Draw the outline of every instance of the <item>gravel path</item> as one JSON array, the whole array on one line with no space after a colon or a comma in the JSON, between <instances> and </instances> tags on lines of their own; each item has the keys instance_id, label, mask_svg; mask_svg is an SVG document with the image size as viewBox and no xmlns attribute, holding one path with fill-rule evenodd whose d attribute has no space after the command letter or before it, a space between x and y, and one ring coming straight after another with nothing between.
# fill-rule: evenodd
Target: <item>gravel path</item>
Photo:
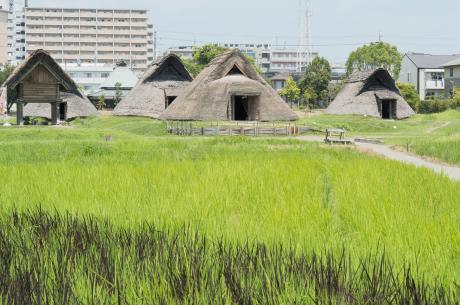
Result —
<instances>
[{"instance_id":1,"label":"gravel path","mask_svg":"<svg viewBox=\"0 0 460 305\"><path fill-rule=\"evenodd\" d=\"M420 157L411 155L404 152L396 151L385 145L362 143L356 143L356 149L361 152L379 155L389 159L412 165L419 167L427 168L439 174L443 174L447 176L454 181L460 181L460 167L448 165L439 164L434 162L428 161ZM323 142L324 138L317 136L303 136L298 138L301 140L311 142Z\"/></svg>"}]
</instances>

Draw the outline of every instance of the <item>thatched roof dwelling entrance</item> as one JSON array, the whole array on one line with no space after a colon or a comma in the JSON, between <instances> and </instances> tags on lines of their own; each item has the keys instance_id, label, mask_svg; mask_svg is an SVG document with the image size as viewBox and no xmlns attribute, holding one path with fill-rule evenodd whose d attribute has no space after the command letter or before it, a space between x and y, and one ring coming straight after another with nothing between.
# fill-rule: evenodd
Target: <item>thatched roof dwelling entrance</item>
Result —
<instances>
[{"instance_id":1,"label":"thatched roof dwelling entrance","mask_svg":"<svg viewBox=\"0 0 460 305\"><path fill-rule=\"evenodd\" d=\"M232 50L217 57L202 71L192 83L159 118L167 120L239 120L262 121L285 121L298 119L298 117L281 98L277 93L257 72L254 68L238 50Z\"/></svg>"},{"instance_id":2,"label":"thatched roof dwelling entrance","mask_svg":"<svg viewBox=\"0 0 460 305\"><path fill-rule=\"evenodd\" d=\"M178 96L182 94L185 88L190 85L193 79L178 56L172 54L164 57L154 63L145 73L142 78L130 92L117 106L114 111L114 115L125 116L139 116L157 118L171 105Z\"/></svg>"},{"instance_id":3,"label":"thatched roof dwelling entrance","mask_svg":"<svg viewBox=\"0 0 460 305\"><path fill-rule=\"evenodd\" d=\"M38 49L34 52L17 67L3 85L8 91L8 96L12 96L17 106L17 121L19 125L23 123L24 116L41 116L50 118L53 124L57 124L59 120L64 120L78 116L86 116L97 115L97 111L87 98L81 93L76 84L70 77L46 51Z\"/></svg>"},{"instance_id":4,"label":"thatched roof dwelling entrance","mask_svg":"<svg viewBox=\"0 0 460 305\"><path fill-rule=\"evenodd\" d=\"M381 69L376 70L363 72L359 71L352 74L342 89L326 111L329 114L344 115L349 114L366 115L384 119L404 119L416 114L400 94L394 80L387 70Z\"/></svg>"}]
</instances>

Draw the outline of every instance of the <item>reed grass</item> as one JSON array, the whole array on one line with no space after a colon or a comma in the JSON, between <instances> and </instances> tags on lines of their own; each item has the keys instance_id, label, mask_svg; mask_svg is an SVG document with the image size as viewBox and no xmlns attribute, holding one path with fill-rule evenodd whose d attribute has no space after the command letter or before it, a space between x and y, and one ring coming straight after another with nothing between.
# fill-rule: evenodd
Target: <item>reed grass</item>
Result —
<instances>
[{"instance_id":1,"label":"reed grass","mask_svg":"<svg viewBox=\"0 0 460 305\"><path fill-rule=\"evenodd\" d=\"M337 253L316 253L309 251L298 252L292 246L281 243L269 246L262 243L255 244L231 242L225 239L212 240L187 227L158 228L152 224L146 223L126 229L115 226L108 220L104 221L93 217L77 217L71 214L48 213L39 208L21 212L4 213L0 218L0 304L47 304L51 305L80 304L252 304L424 304L458 304L458 290L446 290L442 285L429 283L414 274L410 264L397 269L383 252L362 257L347 253L345 248Z\"/></svg>"}]
</instances>

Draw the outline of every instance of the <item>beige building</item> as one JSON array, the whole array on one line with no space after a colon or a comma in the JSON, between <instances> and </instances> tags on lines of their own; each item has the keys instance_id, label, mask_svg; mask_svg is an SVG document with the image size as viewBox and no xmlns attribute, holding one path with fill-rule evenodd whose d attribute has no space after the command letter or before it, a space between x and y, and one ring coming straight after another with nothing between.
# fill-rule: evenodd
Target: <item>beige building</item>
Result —
<instances>
[{"instance_id":1,"label":"beige building","mask_svg":"<svg viewBox=\"0 0 460 305\"><path fill-rule=\"evenodd\" d=\"M0 66L4 66L8 61L8 11L2 10L0 10Z\"/></svg>"},{"instance_id":2,"label":"beige building","mask_svg":"<svg viewBox=\"0 0 460 305\"><path fill-rule=\"evenodd\" d=\"M55 60L61 64L96 65L113 65L120 61L126 62L133 70L142 71L146 69L149 63L153 61L153 27L148 24L148 11L144 10L75 9L29 7L25 9L26 29L26 54L31 54L34 50L43 49L49 51Z\"/></svg>"}]
</instances>

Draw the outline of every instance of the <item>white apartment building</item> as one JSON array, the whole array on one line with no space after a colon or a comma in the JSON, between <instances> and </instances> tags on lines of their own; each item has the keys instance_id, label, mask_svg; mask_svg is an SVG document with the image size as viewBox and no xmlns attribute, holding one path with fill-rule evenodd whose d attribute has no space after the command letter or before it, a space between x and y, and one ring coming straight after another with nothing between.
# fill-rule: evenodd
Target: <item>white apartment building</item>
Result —
<instances>
[{"instance_id":1,"label":"white apartment building","mask_svg":"<svg viewBox=\"0 0 460 305\"><path fill-rule=\"evenodd\" d=\"M16 65L22 61L25 57L25 18L24 11L28 4L28 0L0 0L0 9L8 11L8 29L7 27L8 35L7 39L8 55L8 60L11 64Z\"/></svg>"},{"instance_id":2,"label":"white apartment building","mask_svg":"<svg viewBox=\"0 0 460 305\"><path fill-rule=\"evenodd\" d=\"M26 54L29 54L38 49L44 49L50 52L54 59L63 65L92 66L108 66L113 67L117 62L124 61L132 69L139 72L144 71L153 59L153 27L148 24L148 10L81 9L59 8L27 7L25 11Z\"/></svg>"},{"instance_id":3,"label":"white apartment building","mask_svg":"<svg viewBox=\"0 0 460 305\"><path fill-rule=\"evenodd\" d=\"M309 62L319 55L316 53L311 53L310 56L305 52L299 52L298 50L276 47L278 48L273 47L269 44L241 44L226 43L218 45L228 48L238 49L255 60L256 63L263 73L283 73L290 72L288 73L298 72L299 63L302 71L304 71ZM193 47L189 46L182 46L184 47L171 48L166 51L166 54L175 54L190 59L193 55Z\"/></svg>"},{"instance_id":4,"label":"white apartment building","mask_svg":"<svg viewBox=\"0 0 460 305\"><path fill-rule=\"evenodd\" d=\"M435 55L419 53L406 53L403 58L401 69L398 81L404 83L408 83L413 84L419 94L421 100L423 101L427 99L439 96L444 96L446 87L445 78L445 69L443 65L449 62L460 58L460 55Z\"/></svg>"}]
</instances>

